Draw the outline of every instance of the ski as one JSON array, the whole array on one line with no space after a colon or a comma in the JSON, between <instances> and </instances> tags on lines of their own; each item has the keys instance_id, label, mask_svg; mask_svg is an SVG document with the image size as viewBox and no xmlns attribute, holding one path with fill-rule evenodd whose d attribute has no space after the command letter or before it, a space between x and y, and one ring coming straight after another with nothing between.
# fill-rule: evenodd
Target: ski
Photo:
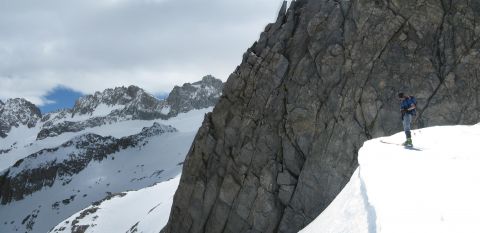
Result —
<instances>
[{"instance_id":1,"label":"ski","mask_svg":"<svg viewBox=\"0 0 480 233\"><path fill-rule=\"evenodd\" d=\"M390 142L382 140L380 140L381 143L393 145L401 146L405 148L406 149L418 151L422 151L422 149L421 148L417 148L413 146L405 146L400 143Z\"/></svg>"}]
</instances>

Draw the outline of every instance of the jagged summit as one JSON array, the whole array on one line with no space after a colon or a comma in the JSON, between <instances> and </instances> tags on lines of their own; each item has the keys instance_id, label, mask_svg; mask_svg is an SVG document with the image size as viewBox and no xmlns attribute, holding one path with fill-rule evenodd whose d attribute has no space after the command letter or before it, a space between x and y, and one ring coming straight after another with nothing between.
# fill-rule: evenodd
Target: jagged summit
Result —
<instances>
[{"instance_id":1,"label":"jagged summit","mask_svg":"<svg viewBox=\"0 0 480 233\"><path fill-rule=\"evenodd\" d=\"M201 81L196 82L192 83L186 83L181 87L175 86L172 91L169 95L166 100L171 106L170 110L171 114L177 114L181 112L185 112L191 109L199 109L204 108L208 106L212 106L212 103L216 103L221 94L223 86L223 82L221 80L217 79L210 75L208 75L203 77Z\"/></svg>"},{"instance_id":2,"label":"jagged summit","mask_svg":"<svg viewBox=\"0 0 480 233\"><path fill-rule=\"evenodd\" d=\"M72 110L72 115L79 114L83 114L92 113L99 105L104 104L109 106L120 105L126 105L133 102L139 103L146 102L158 102L158 100L150 94L149 94L142 89L136 86L132 85L128 87L118 87L111 89L112 88L107 89L102 92L96 92L92 95L88 95L84 96L77 100Z\"/></svg>"},{"instance_id":3,"label":"jagged summit","mask_svg":"<svg viewBox=\"0 0 480 233\"><path fill-rule=\"evenodd\" d=\"M10 131L11 127L17 127L21 125L24 125L30 128L35 126L40 118L41 119L42 115L39 109L33 104L27 100L22 98L15 98L13 99L9 99L4 103L0 103L0 137L6 137L8 132Z\"/></svg>"},{"instance_id":4,"label":"jagged summit","mask_svg":"<svg viewBox=\"0 0 480 233\"><path fill-rule=\"evenodd\" d=\"M146 118L163 118L154 112L161 112L166 117L176 116L178 113L187 112L193 109L200 109L214 105L222 93L223 82L210 75L202 77L202 80L194 83L186 83L181 87L176 85L165 100L158 99L144 90L136 86L123 87L119 87L112 89L107 89L102 92L97 92L92 95L87 95L77 100L71 112L73 117L76 114L93 114L97 108L102 105L111 106L126 106L120 113L122 114L133 115L133 118L145 119Z\"/></svg>"},{"instance_id":5,"label":"jagged summit","mask_svg":"<svg viewBox=\"0 0 480 233\"><path fill-rule=\"evenodd\" d=\"M141 88L133 85L126 87L122 87L110 88L103 91L98 91L91 95L87 95L79 98L75 103L74 107L70 109L63 109L42 115L39 109L33 104L24 99L10 99L5 102L0 103L0 137L5 138L12 127L17 127L20 125L35 126L40 121L40 126L42 130L38 136L38 139L43 139L50 136L57 135L67 132L77 132L89 127L96 127L105 124L132 119L144 120L161 119L167 119L192 110L210 107L215 105L221 95L223 87L223 82L210 75L203 77L201 81L190 83L185 83L182 87L176 86L174 88L165 100L158 99Z\"/></svg>"}]
</instances>

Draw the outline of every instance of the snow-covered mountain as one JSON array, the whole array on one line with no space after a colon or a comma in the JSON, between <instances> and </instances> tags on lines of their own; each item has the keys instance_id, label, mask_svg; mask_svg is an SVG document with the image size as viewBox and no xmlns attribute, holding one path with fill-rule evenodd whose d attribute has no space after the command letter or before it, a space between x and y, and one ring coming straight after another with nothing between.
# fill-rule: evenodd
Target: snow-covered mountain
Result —
<instances>
[{"instance_id":1,"label":"snow-covered mountain","mask_svg":"<svg viewBox=\"0 0 480 233\"><path fill-rule=\"evenodd\" d=\"M183 95L176 98L177 93L173 92L168 97L182 101L174 102L157 99L140 88L133 86L110 89L80 98L72 109L65 109L42 116L37 107L23 99L15 99L0 103L1 126L0 151L0 232L47 232L61 222L77 212L92 205L98 205L109 199L114 200L124 192L136 190L140 193L157 188L167 182L171 186L171 180L179 175L184 158L202 121L205 114L210 111L220 96L222 81L205 77L190 93L210 93L205 104L200 106L191 102L199 102L195 94ZM157 204L156 211L169 211L171 206ZM171 198L176 188L172 188L164 198ZM136 222L122 232L125 232L141 219L140 215ZM217 86L211 86L212 80ZM174 112L169 109L181 109Z\"/></svg>"},{"instance_id":2,"label":"snow-covered mountain","mask_svg":"<svg viewBox=\"0 0 480 233\"><path fill-rule=\"evenodd\" d=\"M29 128L33 128L41 117L41 113L39 109L35 105L24 99L18 98L13 99L9 99L4 103L0 101L0 138L5 138L12 127L17 127L21 125L25 125Z\"/></svg>"},{"instance_id":3,"label":"snow-covered mountain","mask_svg":"<svg viewBox=\"0 0 480 233\"><path fill-rule=\"evenodd\" d=\"M478 142L480 142L480 124L472 126L452 126L432 127L414 131L414 140L415 148L407 149L395 144L404 140L404 133L399 133L389 137L378 138L365 142L359 153L359 166L344 189L321 215L300 232L305 233L369 233L373 232L382 233L467 233L480 232L479 212L480 208L480 169L480 150Z\"/></svg>"},{"instance_id":4,"label":"snow-covered mountain","mask_svg":"<svg viewBox=\"0 0 480 233\"><path fill-rule=\"evenodd\" d=\"M182 87L175 86L170 94L166 100L170 105L169 114L172 115L187 111L190 109L199 109L207 107L212 105L212 102L216 102L220 96L223 85L223 83L219 80L210 75L204 76L202 80L191 84L186 82Z\"/></svg>"}]
</instances>

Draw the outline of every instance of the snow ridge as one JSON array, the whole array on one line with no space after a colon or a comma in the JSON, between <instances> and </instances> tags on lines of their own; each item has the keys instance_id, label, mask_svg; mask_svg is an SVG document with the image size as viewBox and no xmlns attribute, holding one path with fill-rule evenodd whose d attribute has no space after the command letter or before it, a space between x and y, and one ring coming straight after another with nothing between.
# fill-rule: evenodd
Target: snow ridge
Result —
<instances>
[{"instance_id":1,"label":"snow ridge","mask_svg":"<svg viewBox=\"0 0 480 233\"><path fill-rule=\"evenodd\" d=\"M427 232L444 233L465 233L480 232L480 223L478 219L478 211L480 207L480 189L477 185L480 181L480 156L478 156L480 136L480 124L470 126L438 126L413 131L414 149L407 149L396 143L404 141L404 132L388 137L378 138L365 142L359 153L359 167L343 190L322 214L300 232L304 233L423 233Z\"/></svg>"},{"instance_id":2,"label":"snow ridge","mask_svg":"<svg viewBox=\"0 0 480 233\"><path fill-rule=\"evenodd\" d=\"M401 142L405 137L403 132L392 136L374 139L366 142L359 152L359 167L343 190L324 212L300 232L307 233L311 232L352 233L423 233L427 232L444 233L463 233L480 232L480 223L478 217L480 189L477 184L480 179L480 158L478 154L478 143L480 139L480 124L472 126L441 126L422 129L413 131L415 150L407 149L394 142Z\"/></svg>"}]
</instances>

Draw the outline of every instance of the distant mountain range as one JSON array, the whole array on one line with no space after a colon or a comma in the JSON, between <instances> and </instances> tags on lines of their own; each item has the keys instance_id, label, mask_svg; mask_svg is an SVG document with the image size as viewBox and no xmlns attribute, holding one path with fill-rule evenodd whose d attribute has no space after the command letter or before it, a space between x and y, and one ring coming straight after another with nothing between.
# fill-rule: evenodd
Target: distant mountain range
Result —
<instances>
[{"instance_id":1,"label":"distant mountain range","mask_svg":"<svg viewBox=\"0 0 480 233\"><path fill-rule=\"evenodd\" d=\"M0 232L47 232L65 219L88 206L112 198L117 193L132 190L139 190L171 179L179 175L186 154L205 113L210 112L222 94L223 82L211 76L204 76L201 81L176 86L165 100L158 99L137 86L121 87L109 89L79 98L73 108L60 110L42 115L37 106L22 98L10 99L0 103ZM176 187L164 193L167 199L172 197ZM144 206L154 208L158 203L145 202ZM84 230L91 226L81 225ZM162 205L169 210L171 206ZM63 232L57 228L54 232ZM123 232L133 227L129 226Z\"/></svg>"}]
</instances>

